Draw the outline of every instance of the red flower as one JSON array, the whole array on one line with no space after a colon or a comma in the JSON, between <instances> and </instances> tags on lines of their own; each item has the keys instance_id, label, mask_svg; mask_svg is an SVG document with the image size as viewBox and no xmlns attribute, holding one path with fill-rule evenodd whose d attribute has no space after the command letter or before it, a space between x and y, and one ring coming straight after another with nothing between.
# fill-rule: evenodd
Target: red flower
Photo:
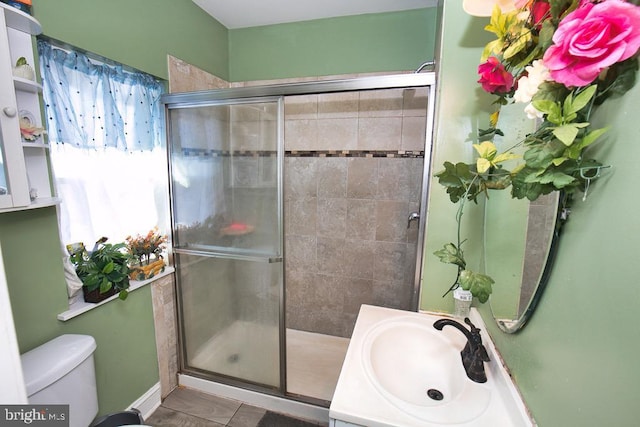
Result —
<instances>
[{"instance_id":1,"label":"red flower","mask_svg":"<svg viewBox=\"0 0 640 427\"><path fill-rule=\"evenodd\" d=\"M546 1L534 1L531 7L531 15L533 19L533 24L535 28L539 30L542 26L542 22L550 17L550 4Z\"/></svg>"},{"instance_id":2,"label":"red flower","mask_svg":"<svg viewBox=\"0 0 640 427\"><path fill-rule=\"evenodd\" d=\"M495 57L489 57L486 62L478 66L478 73L481 77L478 81L482 86L485 91L494 94L505 94L511 91L514 84L514 76L506 70L501 62Z\"/></svg>"}]
</instances>

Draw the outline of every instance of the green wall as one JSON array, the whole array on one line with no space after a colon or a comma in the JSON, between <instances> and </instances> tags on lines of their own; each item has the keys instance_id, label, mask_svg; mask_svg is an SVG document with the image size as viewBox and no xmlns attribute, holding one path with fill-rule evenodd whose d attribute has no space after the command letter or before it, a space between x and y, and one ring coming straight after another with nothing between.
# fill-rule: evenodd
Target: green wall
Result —
<instances>
[{"instance_id":1,"label":"green wall","mask_svg":"<svg viewBox=\"0 0 640 427\"><path fill-rule=\"evenodd\" d=\"M149 286L133 291L125 302L118 300L111 302L66 322L56 320L57 314L64 312L68 307L62 262L62 250L58 235L56 209L52 207L33 210L0 214L0 240L20 352L25 352L62 334L87 334L96 338L97 348L94 355L100 414L122 410L138 398L159 380L150 290Z\"/></svg>"},{"instance_id":2,"label":"green wall","mask_svg":"<svg viewBox=\"0 0 640 427\"><path fill-rule=\"evenodd\" d=\"M229 34L230 56L230 74L232 81L240 81L386 71L414 70L423 62L433 58L436 29L436 8L429 8L400 12L362 15L230 30Z\"/></svg>"},{"instance_id":3,"label":"green wall","mask_svg":"<svg viewBox=\"0 0 640 427\"><path fill-rule=\"evenodd\" d=\"M524 396L541 426L565 426L569 425L598 426L606 425L629 426L638 425L637 402L640 372L637 361L640 345L636 311L640 297L640 288L637 278L638 253L635 237L640 235L639 202L633 190L638 180L637 160L640 156L640 147L637 143L640 126L638 122L640 84L621 99L611 100L592 119L597 126L612 126L609 133L590 154L613 167L591 185L586 202L578 198L571 210L571 215L562 232L559 251L549 282L536 313L523 331L512 337L492 330L496 342Z\"/></svg>"},{"instance_id":4,"label":"green wall","mask_svg":"<svg viewBox=\"0 0 640 427\"><path fill-rule=\"evenodd\" d=\"M90 0L33 0L34 15L43 26L43 34L149 73L164 79L168 78L166 54L170 54L222 78L228 80L229 59L227 29L207 14L190 0L110 0L106 1Z\"/></svg>"},{"instance_id":5,"label":"green wall","mask_svg":"<svg viewBox=\"0 0 640 427\"><path fill-rule=\"evenodd\" d=\"M637 180L637 160L640 156L640 146L636 142L640 129L639 84L622 98L611 102L596 114L594 122L599 125L610 124L613 128L605 139L590 154L613 167L605 172L603 177L592 185L586 202L577 201L561 236L559 254L547 288L536 312L528 325L519 334L509 335L500 332L494 324L487 304L480 307L487 326L526 402L540 426L630 426L639 424L636 408L640 376L636 355L640 354L636 309L640 294L635 268L640 257L634 239L640 233L640 220L637 215L640 205L633 189ZM472 158L467 133L473 130L479 113L482 127L486 122L485 112L481 111L492 100L478 95L476 69L486 38L482 33L486 18L471 18L462 11L460 2L446 2L444 22L444 53L440 78L440 90L436 166L443 157L454 159ZM426 266L422 306L427 309L447 307L438 297L444 282L449 283L452 273L443 271L430 253L446 235L451 239L451 209L441 195L444 191L434 188L429 215L427 250L425 254Z\"/></svg>"},{"instance_id":6,"label":"green wall","mask_svg":"<svg viewBox=\"0 0 640 427\"><path fill-rule=\"evenodd\" d=\"M461 10L461 2L445 2L442 41L437 83L436 111L432 165L434 173L442 170L444 161L459 162L470 162L475 154L471 144L477 143L478 128L487 128L488 118L491 111L488 105L491 101L476 83L477 79L476 69L479 56L477 45L490 40L483 30L485 24L480 20L473 20ZM423 283L420 309L439 312L453 312L453 301L451 295L441 298L456 279L456 266L440 262L432 253L442 248L444 244L451 242L455 243L457 228L455 220L457 206L452 203L442 186L432 177L429 196L424 263ZM469 240L462 245L468 265L477 272L482 261L483 217L484 202L479 198L479 204L466 203L462 221L462 238Z\"/></svg>"}]
</instances>

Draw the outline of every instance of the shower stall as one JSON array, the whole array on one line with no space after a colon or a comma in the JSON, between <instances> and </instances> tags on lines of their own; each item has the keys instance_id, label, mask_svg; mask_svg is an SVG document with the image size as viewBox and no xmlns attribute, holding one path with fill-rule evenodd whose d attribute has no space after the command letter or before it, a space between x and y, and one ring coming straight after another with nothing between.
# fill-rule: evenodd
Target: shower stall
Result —
<instances>
[{"instance_id":1,"label":"shower stall","mask_svg":"<svg viewBox=\"0 0 640 427\"><path fill-rule=\"evenodd\" d=\"M181 372L215 382L328 407L360 305L371 304L410 310L417 310L428 185L435 87L433 72L224 89L165 95L169 152L174 263L176 268Z\"/></svg>"}]
</instances>

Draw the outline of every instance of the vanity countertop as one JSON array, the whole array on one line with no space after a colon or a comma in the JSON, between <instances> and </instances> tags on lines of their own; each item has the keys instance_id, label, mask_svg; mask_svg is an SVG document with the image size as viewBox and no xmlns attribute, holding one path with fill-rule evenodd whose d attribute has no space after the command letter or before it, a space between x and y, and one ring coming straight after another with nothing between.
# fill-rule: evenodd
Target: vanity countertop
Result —
<instances>
[{"instance_id":1,"label":"vanity countertop","mask_svg":"<svg viewBox=\"0 0 640 427\"><path fill-rule=\"evenodd\" d=\"M453 386L449 394L454 394L455 398L448 396L441 401L416 400L410 404L388 392L372 379L371 363L367 357L372 348L372 336L381 335L379 331L388 332L391 325L407 325L410 331L414 325L421 325L425 333L431 334L432 323L446 316L424 313L416 313L373 306L363 305L360 310L330 408L330 415L333 425L351 425L375 427L423 427L449 425L483 427L534 426L523 402L486 331L480 314L473 307L469 317L481 331L482 339L491 360L484 364L488 382L481 384L473 382L466 377L459 354L466 342L465 336L454 327L446 327L441 331L432 330L443 344L452 348L444 348L432 356L442 361L443 353L454 361L443 366L453 371L451 383L457 382L459 387ZM392 383L395 377L411 379L412 370L422 368L412 366L411 361L418 360L418 365L422 365L422 360L417 358L403 358L399 348L388 353L399 355L403 360L387 360L395 357L386 357L388 351L376 359L376 369L380 370L380 362L385 369L391 370L391 375L385 375ZM428 364L430 356L425 355L423 363ZM393 343L395 331L389 336ZM410 335L407 342L413 342ZM466 413L468 408L472 414Z\"/></svg>"}]
</instances>

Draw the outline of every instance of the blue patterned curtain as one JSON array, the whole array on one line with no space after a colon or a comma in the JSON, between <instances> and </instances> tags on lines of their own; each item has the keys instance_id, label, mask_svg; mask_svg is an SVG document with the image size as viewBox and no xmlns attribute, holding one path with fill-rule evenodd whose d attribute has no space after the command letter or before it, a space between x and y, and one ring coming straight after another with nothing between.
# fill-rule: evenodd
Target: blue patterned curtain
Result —
<instances>
[{"instance_id":1,"label":"blue patterned curtain","mask_svg":"<svg viewBox=\"0 0 640 427\"><path fill-rule=\"evenodd\" d=\"M43 95L47 119L49 140L51 143L70 144L78 148L93 149L112 147L125 151L151 150L162 144L162 130L163 116L159 100L164 89L163 84L148 74L125 71L122 67L93 63L82 53L60 49L45 40L38 40L38 47L43 85Z\"/></svg>"}]
</instances>

